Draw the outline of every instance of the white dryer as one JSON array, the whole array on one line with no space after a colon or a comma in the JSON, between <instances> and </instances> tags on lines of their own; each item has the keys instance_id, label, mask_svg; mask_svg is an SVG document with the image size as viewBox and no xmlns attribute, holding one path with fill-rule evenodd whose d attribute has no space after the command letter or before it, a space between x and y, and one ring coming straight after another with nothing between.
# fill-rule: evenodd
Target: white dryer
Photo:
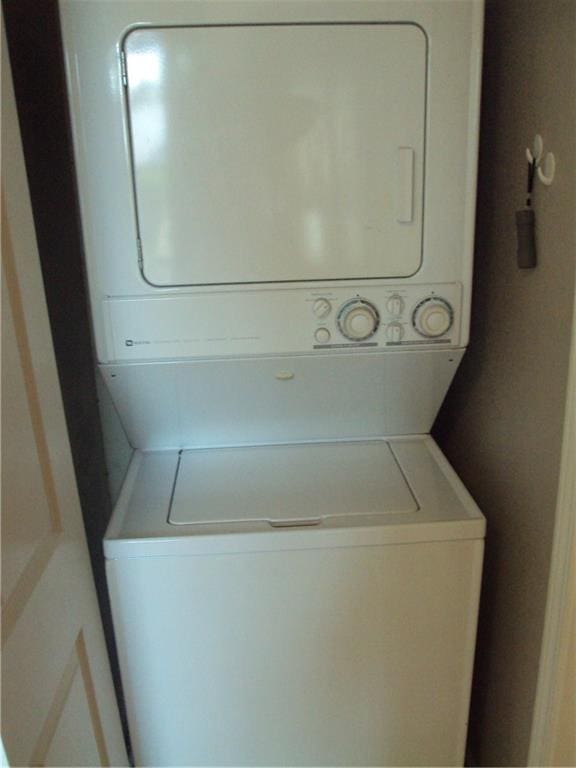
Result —
<instances>
[{"instance_id":1,"label":"white dryer","mask_svg":"<svg viewBox=\"0 0 576 768\"><path fill-rule=\"evenodd\" d=\"M115 0L60 0L93 326L99 366L136 453L104 543L116 636L137 764L145 765L457 765L463 760L484 534L482 516L427 434L468 343L474 224L483 0L307 0Z\"/></svg>"}]
</instances>

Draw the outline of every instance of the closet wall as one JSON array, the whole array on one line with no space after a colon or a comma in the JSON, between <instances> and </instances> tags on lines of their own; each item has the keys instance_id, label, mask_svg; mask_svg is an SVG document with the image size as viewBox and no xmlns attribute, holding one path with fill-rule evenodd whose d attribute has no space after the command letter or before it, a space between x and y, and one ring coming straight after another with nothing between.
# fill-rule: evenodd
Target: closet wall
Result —
<instances>
[{"instance_id":1,"label":"closet wall","mask_svg":"<svg viewBox=\"0 0 576 768\"><path fill-rule=\"evenodd\" d=\"M488 519L486 559L470 731L472 754L479 765L526 765L537 678L550 561L559 468L573 300L576 245L576 5L574 0L488 0L486 9L485 52L472 343L435 426L434 435ZM538 266L529 272L517 269L514 212L524 204L527 170L525 151L538 131L544 138L544 151L553 151L558 165L553 186L535 185L534 204L537 223Z\"/></svg>"}]
</instances>

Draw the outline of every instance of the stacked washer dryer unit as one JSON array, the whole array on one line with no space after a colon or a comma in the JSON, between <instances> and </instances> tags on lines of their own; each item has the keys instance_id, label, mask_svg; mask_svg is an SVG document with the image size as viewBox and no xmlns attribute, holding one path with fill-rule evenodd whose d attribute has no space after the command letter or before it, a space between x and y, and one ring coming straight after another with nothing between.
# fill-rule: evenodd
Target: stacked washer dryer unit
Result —
<instances>
[{"instance_id":1,"label":"stacked washer dryer unit","mask_svg":"<svg viewBox=\"0 0 576 768\"><path fill-rule=\"evenodd\" d=\"M463 761L483 548L484 519L428 434L468 342L482 22L482 1L234 0L60 1L94 331L100 369L135 452L104 544L115 628L136 763L143 765L457 765Z\"/></svg>"}]
</instances>

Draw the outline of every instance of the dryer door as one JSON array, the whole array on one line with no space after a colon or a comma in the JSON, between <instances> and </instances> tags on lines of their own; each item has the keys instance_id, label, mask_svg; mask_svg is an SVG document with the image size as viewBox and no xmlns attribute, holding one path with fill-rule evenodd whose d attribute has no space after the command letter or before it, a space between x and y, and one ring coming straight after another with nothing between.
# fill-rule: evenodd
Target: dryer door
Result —
<instances>
[{"instance_id":1,"label":"dryer door","mask_svg":"<svg viewBox=\"0 0 576 768\"><path fill-rule=\"evenodd\" d=\"M421 28L412 24L321 24L134 28L124 40L133 175L143 277L154 286L202 285L402 277L414 274L421 264L425 130L427 40Z\"/></svg>"}]
</instances>

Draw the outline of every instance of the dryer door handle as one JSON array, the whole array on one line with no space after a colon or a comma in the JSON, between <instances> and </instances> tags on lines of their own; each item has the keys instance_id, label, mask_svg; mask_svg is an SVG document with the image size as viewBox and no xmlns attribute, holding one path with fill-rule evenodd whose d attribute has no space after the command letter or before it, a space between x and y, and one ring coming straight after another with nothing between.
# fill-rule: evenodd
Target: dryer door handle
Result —
<instances>
[{"instance_id":1,"label":"dryer door handle","mask_svg":"<svg viewBox=\"0 0 576 768\"><path fill-rule=\"evenodd\" d=\"M412 223L414 214L413 206L414 190L414 149L411 147L399 147L397 151L396 166L396 187L397 191L396 204L396 218L399 223Z\"/></svg>"}]
</instances>

